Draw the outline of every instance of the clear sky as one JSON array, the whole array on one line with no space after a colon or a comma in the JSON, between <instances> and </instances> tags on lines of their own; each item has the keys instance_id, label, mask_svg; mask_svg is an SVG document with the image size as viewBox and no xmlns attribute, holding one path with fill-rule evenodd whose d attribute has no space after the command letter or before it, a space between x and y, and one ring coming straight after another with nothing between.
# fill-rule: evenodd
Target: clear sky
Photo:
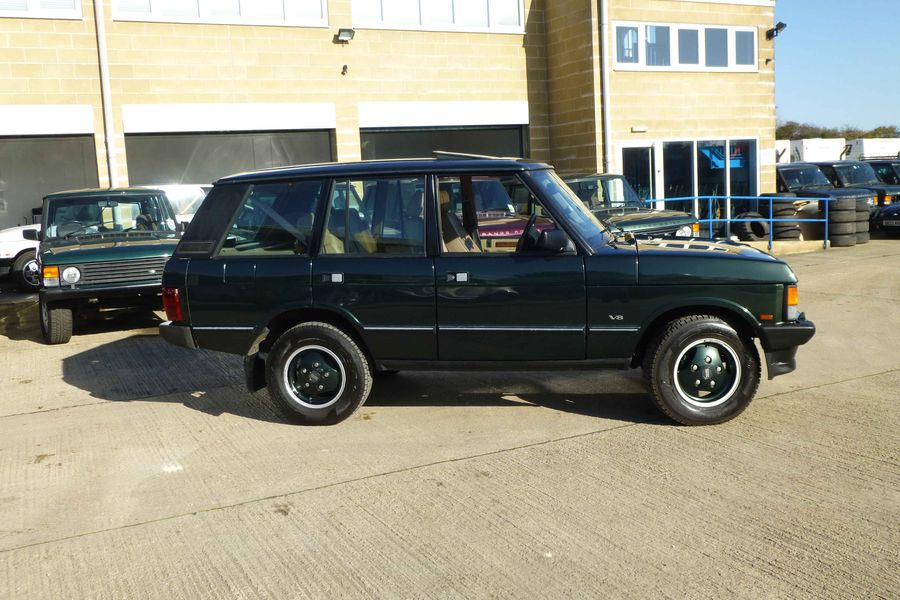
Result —
<instances>
[{"instance_id":1,"label":"clear sky","mask_svg":"<svg viewBox=\"0 0 900 600\"><path fill-rule=\"evenodd\" d=\"M778 119L804 122L831 127L847 125L868 129L881 125L900 125L900 0L778 0L776 4L776 20L786 23L787 27L776 40L776 98Z\"/></svg>"}]
</instances>

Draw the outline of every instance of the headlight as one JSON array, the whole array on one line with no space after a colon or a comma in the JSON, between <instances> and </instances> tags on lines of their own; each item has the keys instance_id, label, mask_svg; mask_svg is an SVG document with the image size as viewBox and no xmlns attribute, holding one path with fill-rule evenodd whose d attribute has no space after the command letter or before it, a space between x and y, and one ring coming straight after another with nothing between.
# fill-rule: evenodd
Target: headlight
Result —
<instances>
[{"instance_id":1,"label":"headlight","mask_svg":"<svg viewBox=\"0 0 900 600\"><path fill-rule=\"evenodd\" d=\"M676 230L675 235L677 237L693 237L693 229L691 225L687 225L680 227Z\"/></svg>"},{"instance_id":2,"label":"headlight","mask_svg":"<svg viewBox=\"0 0 900 600\"><path fill-rule=\"evenodd\" d=\"M80 269L71 266L66 268L62 272L62 280L69 284L75 284L80 280L81 276Z\"/></svg>"},{"instance_id":3,"label":"headlight","mask_svg":"<svg viewBox=\"0 0 900 600\"><path fill-rule=\"evenodd\" d=\"M59 274L59 266L43 266L42 271L42 282L45 287L56 287L60 285Z\"/></svg>"}]
</instances>

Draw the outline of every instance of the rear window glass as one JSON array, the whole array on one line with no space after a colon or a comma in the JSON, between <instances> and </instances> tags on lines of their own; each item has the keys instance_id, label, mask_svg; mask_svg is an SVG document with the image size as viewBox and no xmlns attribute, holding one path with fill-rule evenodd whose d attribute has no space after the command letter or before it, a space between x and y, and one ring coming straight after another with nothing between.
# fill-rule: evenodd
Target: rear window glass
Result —
<instances>
[{"instance_id":1,"label":"rear window glass","mask_svg":"<svg viewBox=\"0 0 900 600\"><path fill-rule=\"evenodd\" d=\"M208 255L213 252L229 226L238 207L243 201L246 196L250 186L246 185L216 185L201 204L184 233L175 254L195 254Z\"/></svg>"}]
</instances>

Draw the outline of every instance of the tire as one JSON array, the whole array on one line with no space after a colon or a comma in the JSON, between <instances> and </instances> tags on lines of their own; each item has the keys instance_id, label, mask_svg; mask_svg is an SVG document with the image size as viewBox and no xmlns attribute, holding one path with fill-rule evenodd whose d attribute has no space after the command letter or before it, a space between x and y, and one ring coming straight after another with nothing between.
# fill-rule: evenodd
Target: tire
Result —
<instances>
[{"instance_id":1,"label":"tire","mask_svg":"<svg viewBox=\"0 0 900 600\"><path fill-rule=\"evenodd\" d=\"M828 223L828 233L830 238L837 236L856 233L856 224L855 220L850 222L844 222Z\"/></svg>"},{"instance_id":2,"label":"tire","mask_svg":"<svg viewBox=\"0 0 900 600\"><path fill-rule=\"evenodd\" d=\"M838 223L855 222L857 219L855 210L841 210L837 211L829 211L828 218L829 223ZM824 218L824 213L821 217Z\"/></svg>"},{"instance_id":3,"label":"tire","mask_svg":"<svg viewBox=\"0 0 900 600\"><path fill-rule=\"evenodd\" d=\"M851 247L856 245L856 234L854 233L842 235L831 236L829 240L829 245L832 247Z\"/></svg>"},{"instance_id":4,"label":"tire","mask_svg":"<svg viewBox=\"0 0 900 600\"><path fill-rule=\"evenodd\" d=\"M868 220L863 221L856 221L856 233L866 233L870 231L870 224Z\"/></svg>"},{"instance_id":5,"label":"tire","mask_svg":"<svg viewBox=\"0 0 900 600\"><path fill-rule=\"evenodd\" d=\"M856 221L868 221L871 215L871 211L867 209L865 210L856 210Z\"/></svg>"},{"instance_id":6,"label":"tire","mask_svg":"<svg viewBox=\"0 0 900 600\"><path fill-rule=\"evenodd\" d=\"M35 251L31 251L23 254L16 258L12 266L12 276L18 287L21 291L32 292L37 291L40 287L41 279Z\"/></svg>"},{"instance_id":7,"label":"tire","mask_svg":"<svg viewBox=\"0 0 900 600\"><path fill-rule=\"evenodd\" d=\"M856 203L856 210L859 212L865 211L868 215L871 209L871 206L868 201L868 198L862 197L864 198L857 198Z\"/></svg>"},{"instance_id":8,"label":"tire","mask_svg":"<svg viewBox=\"0 0 900 600\"><path fill-rule=\"evenodd\" d=\"M73 312L71 308L52 305L48 305L42 298L39 303L39 320L44 341L49 345L55 345L68 343L72 337L73 327Z\"/></svg>"},{"instance_id":9,"label":"tire","mask_svg":"<svg viewBox=\"0 0 900 600\"><path fill-rule=\"evenodd\" d=\"M823 200L819 202L819 210L825 212L825 206L827 203L829 213L834 211L851 210L857 210L857 198L840 197L842 198L835 198L828 202Z\"/></svg>"},{"instance_id":10,"label":"tire","mask_svg":"<svg viewBox=\"0 0 900 600\"><path fill-rule=\"evenodd\" d=\"M370 392L373 381L368 359L354 340L339 328L323 322L308 322L296 326L283 333L275 342L266 360L268 389L277 409L286 420L303 424L333 424L348 418L364 403Z\"/></svg>"},{"instance_id":11,"label":"tire","mask_svg":"<svg viewBox=\"0 0 900 600\"><path fill-rule=\"evenodd\" d=\"M857 232L855 238L856 236L856 244L867 244L870 240L870 232Z\"/></svg>"},{"instance_id":12,"label":"tire","mask_svg":"<svg viewBox=\"0 0 900 600\"><path fill-rule=\"evenodd\" d=\"M654 403L665 414L677 422L687 425L700 425L722 423L735 417L743 411L753 399L760 382L760 361L755 347L750 340L743 340L730 325L718 317L707 315L692 315L672 321L649 347L644 360L644 372ZM704 383L696 387L694 378Z\"/></svg>"},{"instance_id":13,"label":"tire","mask_svg":"<svg viewBox=\"0 0 900 600\"><path fill-rule=\"evenodd\" d=\"M800 239L801 235L801 231L798 227L778 233L777 231L774 235L774 240L796 240Z\"/></svg>"},{"instance_id":14,"label":"tire","mask_svg":"<svg viewBox=\"0 0 900 600\"><path fill-rule=\"evenodd\" d=\"M744 219L759 219L749 222L742 222L734 223L734 229L738 236L743 241L762 241L768 239L769 229L768 224L759 213L746 212L735 216L735 218Z\"/></svg>"}]
</instances>

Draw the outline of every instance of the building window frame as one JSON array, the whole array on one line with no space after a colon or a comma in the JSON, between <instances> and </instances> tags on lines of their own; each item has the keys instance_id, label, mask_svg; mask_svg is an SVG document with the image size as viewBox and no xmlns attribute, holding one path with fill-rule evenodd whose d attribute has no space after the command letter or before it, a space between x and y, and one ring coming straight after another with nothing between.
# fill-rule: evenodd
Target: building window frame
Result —
<instances>
[{"instance_id":1,"label":"building window frame","mask_svg":"<svg viewBox=\"0 0 900 600\"><path fill-rule=\"evenodd\" d=\"M647 46L647 27L669 27L669 65L647 65L647 51L639 52L637 62L620 62L616 48L609 49L613 54L613 68L617 71L727 72L759 73L759 31L757 27L709 24L631 21L613 21L612 26L615 33L614 38L618 39L619 28L637 29L637 48L644 50ZM706 31L714 29L724 29L727 33L727 58L725 66L706 66ZM680 31L697 31L698 53L698 63L680 63ZM737 33L751 33L753 37L753 60L751 64L737 64Z\"/></svg>"},{"instance_id":2,"label":"building window frame","mask_svg":"<svg viewBox=\"0 0 900 600\"><path fill-rule=\"evenodd\" d=\"M163 10L164 0L148 0L150 7L150 12L132 12L121 10L118 0L112 0L112 17L113 21L138 22L238 25L324 28L329 27L328 0L317 0L320 7L321 17L316 19L293 18L275 19L257 18L250 16L217 16L213 14L211 3L207 0L194 0L197 4L197 17L182 15L166 15ZM239 13L244 2L250 2L254 0L239 0L238 5Z\"/></svg>"},{"instance_id":3,"label":"building window frame","mask_svg":"<svg viewBox=\"0 0 900 600\"><path fill-rule=\"evenodd\" d=\"M49 9L41 7L41 0L27 0L25 10L0 10L0 18L15 18L48 19L83 20L83 15L82 0L75 0L73 9Z\"/></svg>"},{"instance_id":4,"label":"building window frame","mask_svg":"<svg viewBox=\"0 0 900 600\"><path fill-rule=\"evenodd\" d=\"M363 29L397 30L406 31L464 32L471 33L525 34L525 11L524 0L515 0L518 10L519 24L515 26L501 25L498 7L502 0L484 0L488 16L488 26L484 27L450 24L428 23L424 22L422 8L425 3L433 0L413 0L418 6L418 23L406 23L386 21L382 18L377 20L362 16L362 11L359 7L361 0L352 0L352 22L354 28ZM383 0L368 0L372 2L379 2L382 6L382 15L384 14ZM451 0L454 7L453 11L455 16L455 0Z\"/></svg>"}]
</instances>

